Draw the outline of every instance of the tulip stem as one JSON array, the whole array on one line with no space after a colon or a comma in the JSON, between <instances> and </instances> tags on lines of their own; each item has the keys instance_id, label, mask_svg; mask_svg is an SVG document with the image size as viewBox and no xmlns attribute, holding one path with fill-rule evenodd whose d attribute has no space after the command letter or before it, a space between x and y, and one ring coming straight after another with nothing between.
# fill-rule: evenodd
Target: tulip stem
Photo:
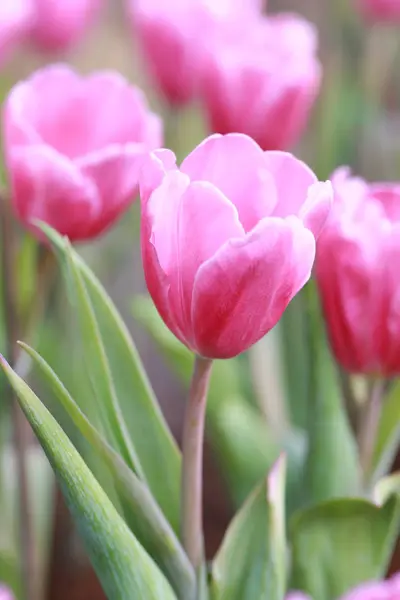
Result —
<instances>
[{"instance_id":1,"label":"tulip stem","mask_svg":"<svg viewBox=\"0 0 400 600\"><path fill-rule=\"evenodd\" d=\"M367 484L369 480L378 429L379 425L383 396L385 388L385 380L379 379L372 382L367 403L361 415L358 438L361 470L363 475L365 484Z\"/></svg>"},{"instance_id":2,"label":"tulip stem","mask_svg":"<svg viewBox=\"0 0 400 600\"><path fill-rule=\"evenodd\" d=\"M22 583L26 600L36 600L36 563L32 516L29 496L27 458L28 454L30 433L28 424L14 394L10 389L9 396L11 407L19 498L19 526L21 561ZM1 225L0 229L3 278L3 301L4 323L8 360L13 364L17 361L18 349L16 345L19 335L19 328L17 310L17 294L15 276L14 245L13 226L8 200L1 195L0 199L1 205Z\"/></svg>"},{"instance_id":3,"label":"tulip stem","mask_svg":"<svg viewBox=\"0 0 400 600\"><path fill-rule=\"evenodd\" d=\"M212 360L196 356L184 421L182 451L183 452L181 508L182 512L182 539L185 550L197 574L199 574L203 559L203 530L202 513L203 477L202 473L203 465L203 451L205 416L208 390L212 365Z\"/></svg>"}]
</instances>

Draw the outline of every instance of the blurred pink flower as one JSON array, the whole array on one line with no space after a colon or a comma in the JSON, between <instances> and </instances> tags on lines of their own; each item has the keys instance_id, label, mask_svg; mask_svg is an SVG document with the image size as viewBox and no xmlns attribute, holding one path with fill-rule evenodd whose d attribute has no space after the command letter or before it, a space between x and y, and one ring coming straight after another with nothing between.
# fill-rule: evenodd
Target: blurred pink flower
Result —
<instances>
[{"instance_id":1,"label":"blurred pink flower","mask_svg":"<svg viewBox=\"0 0 400 600\"><path fill-rule=\"evenodd\" d=\"M11 197L17 216L29 228L34 219L45 221L73 241L86 240L98 235L108 228L134 200L138 192L138 177L143 154L162 145L162 124L159 118L149 111L142 91L128 84L118 73L100 72L82 78L67 66L57 65L42 69L25 81L15 86L7 99L3 115L4 146L11 189Z\"/></svg>"},{"instance_id":2,"label":"blurred pink flower","mask_svg":"<svg viewBox=\"0 0 400 600\"><path fill-rule=\"evenodd\" d=\"M400 0L358 0L359 7L363 14L368 20L375 21L400 22Z\"/></svg>"},{"instance_id":3,"label":"blurred pink flower","mask_svg":"<svg viewBox=\"0 0 400 600\"><path fill-rule=\"evenodd\" d=\"M332 175L335 199L330 219L318 243L316 273L329 335L334 353L339 363L350 372L392 376L400 373L400 283L397 264L400 259L400 183L367 184L364 180L350 176L349 169L341 168Z\"/></svg>"},{"instance_id":4,"label":"blurred pink flower","mask_svg":"<svg viewBox=\"0 0 400 600\"><path fill-rule=\"evenodd\" d=\"M293 14L281 14L270 17L260 17L243 25L231 27L224 36L216 37L210 45L204 68L201 94L211 130L219 133L242 132L254 138L264 150L275 149L288 149L296 143L306 124L309 113L320 88L321 68L316 56L317 36L315 28L308 22Z\"/></svg>"},{"instance_id":5,"label":"blurred pink flower","mask_svg":"<svg viewBox=\"0 0 400 600\"><path fill-rule=\"evenodd\" d=\"M32 42L41 49L48 52L61 52L67 50L77 42L79 41L92 23L100 8L103 0L33 0L35 11L35 15L32 22L31 35Z\"/></svg>"},{"instance_id":6,"label":"blurred pink flower","mask_svg":"<svg viewBox=\"0 0 400 600\"><path fill-rule=\"evenodd\" d=\"M127 0L132 27L139 43L139 47L145 63L153 82L171 105L182 105L192 100L197 93L203 67L204 54L212 36L219 35L220 29L233 20L243 23L257 15L262 7L262 0Z\"/></svg>"},{"instance_id":7,"label":"blurred pink flower","mask_svg":"<svg viewBox=\"0 0 400 600\"><path fill-rule=\"evenodd\" d=\"M400 574L397 574L388 580L376 582L368 582L361 585L344 595L340 600L400 600ZM286 598L286 600L311 600L310 597L302 592L290 592Z\"/></svg>"},{"instance_id":8,"label":"blurred pink flower","mask_svg":"<svg viewBox=\"0 0 400 600\"><path fill-rule=\"evenodd\" d=\"M0 0L0 65L8 58L11 51L19 44L24 42L31 26L32 21L34 17L34 9L32 0Z\"/></svg>"},{"instance_id":9,"label":"blurred pink flower","mask_svg":"<svg viewBox=\"0 0 400 600\"><path fill-rule=\"evenodd\" d=\"M0 584L0 600L13 600L14 598L13 594L12 593L9 588L5 587L4 585Z\"/></svg>"},{"instance_id":10,"label":"blurred pink flower","mask_svg":"<svg viewBox=\"0 0 400 600\"><path fill-rule=\"evenodd\" d=\"M375 582L371 582L363 584L344 596L341 600L400 600L400 574L397 574L390 579L385 581Z\"/></svg>"},{"instance_id":11,"label":"blurred pink flower","mask_svg":"<svg viewBox=\"0 0 400 600\"><path fill-rule=\"evenodd\" d=\"M179 170L176 166L174 153L166 150L153 153L142 171L141 188L142 212L142 255L147 286L160 315L173 333L194 352L209 358L230 358L244 351L266 334L278 321L290 301L309 279L315 253L315 241L329 213L332 192L330 183L320 183L309 168L290 154L279 152L265 152L250 138L240 133L225 136L213 135L202 142L183 162Z\"/></svg>"}]
</instances>

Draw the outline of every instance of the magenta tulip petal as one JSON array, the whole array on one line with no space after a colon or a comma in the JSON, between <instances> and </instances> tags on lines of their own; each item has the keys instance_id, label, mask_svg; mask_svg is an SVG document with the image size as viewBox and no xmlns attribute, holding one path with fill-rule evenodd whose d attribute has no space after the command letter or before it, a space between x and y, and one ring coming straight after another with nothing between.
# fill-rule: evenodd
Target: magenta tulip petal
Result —
<instances>
[{"instance_id":1,"label":"magenta tulip petal","mask_svg":"<svg viewBox=\"0 0 400 600\"><path fill-rule=\"evenodd\" d=\"M233 239L228 242L208 261L200 267L195 281L193 295L192 315L196 344L201 355L217 358L229 358L248 348L262 337L276 324L290 301L306 282L310 276L315 254L315 241L312 233L307 230L299 220L293 217L289 219L267 218L263 220L243 239Z\"/></svg>"},{"instance_id":2,"label":"magenta tulip petal","mask_svg":"<svg viewBox=\"0 0 400 600\"><path fill-rule=\"evenodd\" d=\"M267 169L273 174L277 192L278 200L273 213L275 216L284 217L290 215L299 215L303 205L306 200L310 186L317 182L316 176L307 165L290 154L285 152L275 151L269 151L264 153Z\"/></svg>"},{"instance_id":3,"label":"magenta tulip petal","mask_svg":"<svg viewBox=\"0 0 400 600\"><path fill-rule=\"evenodd\" d=\"M104 207L97 224L93 224L92 235L96 236L102 232L135 200L139 190L139 175L144 156L142 146L138 144L128 144L124 146L120 145L110 146L104 150L88 155L76 163L83 175L88 177L96 187L101 202Z\"/></svg>"},{"instance_id":4,"label":"magenta tulip petal","mask_svg":"<svg viewBox=\"0 0 400 600\"><path fill-rule=\"evenodd\" d=\"M9 57L14 47L20 43L24 42L34 17L34 6L30 0L3 0L0 4L0 65L2 65Z\"/></svg>"},{"instance_id":5,"label":"magenta tulip petal","mask_svg":"<svg viewBox=\"0 0 400 600\"><path fill-rule=\"evenodd\" d=\"M260 219L271 214L277 201L274 181L265 167L263 152L251 138L240 134L233 134L224 136L215 135L208 138L193 151L182 163L181 170L188 175L192 181L202 180L211 182L222 191L225 195L237 208L240 220L245 230L250 231Z\"/></svg>"},{"instance_id":6,"label":"magenta tulip petal","mask_svg":"<svg viewBox=\"0 0 400 600\"><path fill-rule=\"evenodd\" d=\"M79 41L96 17L102 4L102 0L58 0L55 2L52 0L32 0L35 7L35 18L32 23L31 34L32 42L44 51L51 52L59 52L68 50Z\"/></svg>"},{"instance_id":7,"label":"magenta tulip petal","mask_svg":"<svg viewBox=\"0 0 400 600\"><path fill-rule=\"evenodd\" d=\"M305 225L314 235L316 239L317 239L326 222L332 206L333 198L333 193L332 184L329 182L318 182L311 185L309 189L306 202L299 211L299 216Z\"/></svg>"},{"instance_id":8,"label":"magenta tulip petal","mask_svg":"<svg viewBox=\"0 0 400 600\"><path fill-rule=\"evenodd\" d=\"M46 166L47 179L60 180L59 164L72 175L68 184L37 196L34 203L19 195L23 189L21 185L14 186L13 199L20 219L30 228L30 220L51 212L53 226L74 241L88 240L100 234L110 227L135 198L138 192L144 156L162 145L162 124L160 118L148 110L143 92L130 85L119 73L99 72L86 77L81 76L65 65L54 65L43 68L11 90L3 114L4 147L7 165L13 181L21 180L21 173L13 173L18 155L18 169L21 170L21 157L33 154L38 147L40 155L32 160L36 170L44 157L56 157L54 174L50 173L51 164ZM77 184L78 178L85 191L79 195L70 182ZM61 206L55 216L55 198L57 194ZM31 170L26 166L24 176L31 178ZM93 203L86 203L89 188Z\"/></svg>"},{"instance_id":9,"label":"magenta tulip petal","mask_svg":"<svg viewBox=\"0 0 400 600\"><path fill-rule=\"evenodd\" d=\"M358 0L358 4L362 13L368 21L377 22L400 23L400 5L398 0Z\"/></svg>"},{"instance_id":10,"label":"magenta tulip petal","mask_svg":"<svg viewBox=\"0 0 400 600\"><path fill-rule=\"evenodd\" d=\"M31 224L32 220L43 220L64 235L69 235L74 232L71 238L86 237L87 229L94 218L98 218L101 207L96 188L92 181L86 177L68 160L47 146L27 146L15 149L11 157L10 167L12 199L18 215L25 223Z\"/></svg>"},{"instance_id":11,"label":"magenta tulip petal","mask_svg":"<svg viewBox=\"0 0 400 600\"><path fill-rule=\"evenodd\" d=\"M400 289L397 265L400 259L400 188L399 184L368 184L358 178L353 178L347 170L336 171L333 181L335 199L331 213L318 241L316 275L329 336L335 357L341 366L349 372L392 377L400 373L400 345L398 341L400 332Z\"/></svg>"},{"instance_id":12,"label":"magenta tulip petal","mask_svg":"<svg viewBox=\"0 0 400 600\"><path fill-rule=\"evenodd\" d=\"M190 331L192 293L195 276L202 263L206 261L231 237L238 237L244 235L244 231L239 221L236 208L211 183L197 182L187 185L187 177L176 172L166 177L162 185L153 193L146 207L146 214L151 221L152 243L156 251L161 268L166 275L171 289L170 295L171 311L175 316L175 320L179 325L182 319L181 330ZM200 231L201 235L193 236L193 231Z\"/></svg>"},{"instance_id":13,"label":"magenta tulip petal","mask_svg":"<svg viewBox=\"0 0 400 600\"><path fill-rule=\"evenodd\" d=\"M161 183L165 174L170 170L177 170L176 157L172 151L167 149L161 149L150 153L143 159L139 178L140 188L140 194L142 205L147 202L151 194Z\"/></svg>"}]
</instances>

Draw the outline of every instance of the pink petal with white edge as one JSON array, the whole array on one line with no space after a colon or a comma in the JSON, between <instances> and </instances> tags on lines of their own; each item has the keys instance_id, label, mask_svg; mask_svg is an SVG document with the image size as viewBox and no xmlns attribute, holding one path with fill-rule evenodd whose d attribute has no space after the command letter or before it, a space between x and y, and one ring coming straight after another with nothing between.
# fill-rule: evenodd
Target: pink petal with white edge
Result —
<instances>
[{"instance_id":1,"label":"pink petal with white edge","mask_svg":"<svg viewBox=\"0 0 400 600\"><path fill-rule=\"evenodd\" d=\"M223 136L215 134L203 141L182 163L181 170L188 175L192 181L197 180L209 181L217 187L237 208L240 220L245 230L249 231L263 218L271 213L276 205L277 199L274 183L265 166L264 153L256 143L248 136L241 134L230 134Z\"/></svg>"},{"instance_id":2,"label":"pink petal with white edge","mask_svg":"<svg viewBox=\"0 0 400 600\"><path fill-rule=\"evenodd\" d=\"M42 220L58 230L60 234L69 236L71 240L82 240L90 237L90 229L93 222L98 216L100 211L100 203L96 187L89 178L83 175L74 164L47 146L41 146L16 147L10 157L11 192L13 196L13 203L20 218L30 228L33 219Z\"/></svg>"},{"instance_id":3,"label":"pink petal with white edge","mask_svg":"<svg viewBox=\"0 0 400 600\"><path fill-rule=\"evenodd\" d=\"M309 279L315 255L315 241L311 232L305 228L300 220L294 217L289 219L267 218L260 222L245 238L232 240L226 244L208 261L199 269L194 286L192 309L192 316L196 347L199 353L205 356L215 358L230 358L244 351L259 340L276 324L290 301Z\"/></svg>"},{"instance_id":4,"label":"pink petal with white edge","mask_svg":"<svg viewBox=\"0 0 400 600\"><path fill-rule=\"evenodd\" d=\"M141 144L128 144L126 145L114 145L106 147L105 149L89 155L75 163L84 175L88 177L97 188L101 206L98 222L93 224L93 235L98 235L114 222L117 217L135 200L139 191L139 176L144 157L144 152Z\"/></svg>"},{"instance_id":5,"label":"pink petal with white edge","mask_svg":"<svg viewBox=\"0 0 400 600\"><path fill-rule=\"evenodd\" d=\"M140 188L140 195L142 206L147 202L152 192L161 184L164 177L168 171L177 170L176 157L172 151L167 149L160 149L147 154L142 161L139 180Z\"/></svg>"},{"instance_id":6,"label":"pink petal with white edge","mask_svg":"<svg viewBox=\"0 0 400 600\"><path fill-rule=\"evenodd\" d=\"M299 160L289 153L278 151L268 151L264 153L266 168L270 171L273 176L277 191L278 201L273 212L273 216L285 217L291 215L299 215L301 209L307 198L310 186L317 182L317 178L310 168L306 164Z\"/></svg>"},{"instance_id":7,"label":"pink petal with white edge","mask_svg":"<svg viewBox=\"0 0 400 600\"><path fill-rule=\"evenodd\" d=\"M329 215L333 201L333 189L331 184L328 180L327 182L319 182L315 183L309 188L306 202L301 208L299 212L299 217L307 228L313 233L315 238L317 239L325 224Z\"/></svg>"},{"instance_id":8,"label":"pink petal with white edge","mask_svg":"<svg viewBox=\"0 0 400 600\"><path fill-rule=\"evenodd\" d=\"M23 83L27 91L19 109L22 115L36 130L42 140L70 158L78 158L114 143L142 142L146 145L150 144L149 150L161 144L161 124L148 109L146 100L142 91L131 85L118 73L110 71L97 72L87 77L81 76L65 64L47 66L35 73Z\"/></svg>"},{"instance_id":9,"label":"pink petal with white edge","mask_svg":"<svg viewBox=\"0 0 400 600\"><path fill-rule=\"evenodd\" d=\"M191 308L193 285L196 274L201 265L216 253L229 238L244 236L244 231L239 221L236 208L217 188L206 182L193 182L183 192L179 201L173 199L173 207L168 210L171 205L170 187L161 185L148 202L149 211L154 210L154 216L151 229L152 233L152 242L156 250L159 262L171 285L170 308L188 339L192 339L191 324ZM154 196L164 209L155 207ZM183 187L183 180L186 176L179 174ZM169 218L173 219L173 228L169 222ZM166 192L165 197L161 195L162 190ZM177 181L177 172L173 178ZM168 216L164 215L167 210Z\"/></svg>"}]
</instances>

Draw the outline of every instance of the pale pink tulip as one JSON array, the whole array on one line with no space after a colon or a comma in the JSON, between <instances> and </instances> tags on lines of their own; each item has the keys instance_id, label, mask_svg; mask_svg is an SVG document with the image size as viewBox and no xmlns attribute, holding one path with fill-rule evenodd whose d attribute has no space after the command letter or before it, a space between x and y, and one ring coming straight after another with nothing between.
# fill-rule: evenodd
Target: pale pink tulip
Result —
<instances>
[{"instance_id":1,"label":"pale pink tulip","mask_svg":"<svg viewBox=\"0 0 400 600\"><path fill-rule=\"evenodd\" d=\"M247 22L247 27L232 26L226 33L210 42L208 55L205 61L201 95L211 130L219 133L242 132L254 138L263 149L288 149L296 143L304 128L320 87L321 67L316 56L317 38L316 30L310 23L292 14L281 14Z\"/></svg>"},{"instance_id":2,"label":"pale pink tulip","mask_svg":"<svg viewBox=\"0 0 400 600\"><path fill-rule=\"evenodd\" d=\"M400 0L358 0L359 7L363 15L369 20L374 21L393 22L398 23L400 20Z\"/></svg>"},{"instance_id":3,"label":"pale pink tulip","mask_svg":"<svg viewBox=\"0 0 400 600\"><path fill-rule=\"evenodd\" d=\"M334 353L338 362L349 372L391 376L400 373L400 280L398 276L398 262L400 258L400 184L367 184L364 180L352 177L347 169L343 168L335 172L332 178L335 195L335 201L331 216L319 241L316 266L317 278L329 335Z\"/></svg>"},{"instance_id":4,"label":"pale pink tulip","mask_svg":"<svg viewBox=\"0 0 400 600\"><path fill-rule=\"evenodd\" d=\"M400 600L400 575L398 574L385 581L365 583L355 589L347 594L345 594L341 600Z\"/></svg>"},{"instance_id":5,"label":"pale pink tulip","mask_svg":"<svg viewBox=\"0 0 400 600\"><path fill-rule=\"evenodd\" d=\"M192 100L198 91L204 65L204 55L212 37L219 36L228 23L235 22L245 23L257 15L263 6L260 0L127 0L132 29L139 42L139 47L148 71L154 84L171 105L182 105Z\"/></svg>"},{"instance_id":6,"label":"pale pink tulip","mask_svg":"<svg viewBox=\"0 0 400 600\"><path fill-rule=\"evenodd\" d=\"M90 239L105 231L133 201L138 192L138 181L140 166L144 154L162 144L162 125L160 119L148 109L143 93L129 84L117 73L99 72L83 78L66 66L51 66L41 70L14 88L7 99L3 115L4 147L11 189L11 199L18 217L27 227L32 227L32 219L44 221L74 241Z\"/></svg>"},{"instance_id":7,"label":"pale pink tulip","mask_svg":"<svg viewBox=\"0 0 400 600\"><path fill-rule=\"evenodd\" d=\"M25 41L27 35L30 30L34 17L34 9L33 0L0 0L0 65L9 57L12 50L17 46Z\"/></svg>"},{"instance_id":8,"label":"pale pink tulip","mask_svg":"<svg viewBox=\"0 0 400 600\"><path fill-rule=\"evenodd\" d=\"M81 39L93 22L98 13L103 1L104 0L32 0L35 8L35 17L32 24L31 33L31 39L34 45L38 46L41 50L49 52L61 52L69 49Z\"/></svg>"},{"instance_id":9,"label":"pale pink tulip","mask_svg":"<svg viewBox=\"0 0 400 600\"><path fill-rule=\"evenodd\" d=\"M12 593L9 588L5 587L4 585L0 584L0 600L13 600L14 598L13 594Z\"/></svg>"},{"instance_id":10,"label":"pale pink tulip","mask_svg":"<svg viewBox=\"0 0 400 600\"><path fill-rule=\"evenodd\" d=\"M292 591L294 592L290 592L286 597L286 600L311 600L310 597L302 592L296 591Z\"/></svg>"},{"instance_id":11,"label":"pale pink tulip","mask_svg":"<svg viewBox=\"0 0 400 600\"><path fill-rule=\"evenodd\" d=\"M152 153L142 172L141 187L142 211L142 253L147 286L160 315L174 334L194 352L209 358L230 358L247 349L267 333L277 322L290 301L309 279L315 252L315 241L331 208L331 183L320 183L309 168L290 154L279 152L265 152L250 138L239 133L225 136L213 135L200 144L183 162L178 170L173 153L166 150Z\"/></svg>"}]
</instances>

